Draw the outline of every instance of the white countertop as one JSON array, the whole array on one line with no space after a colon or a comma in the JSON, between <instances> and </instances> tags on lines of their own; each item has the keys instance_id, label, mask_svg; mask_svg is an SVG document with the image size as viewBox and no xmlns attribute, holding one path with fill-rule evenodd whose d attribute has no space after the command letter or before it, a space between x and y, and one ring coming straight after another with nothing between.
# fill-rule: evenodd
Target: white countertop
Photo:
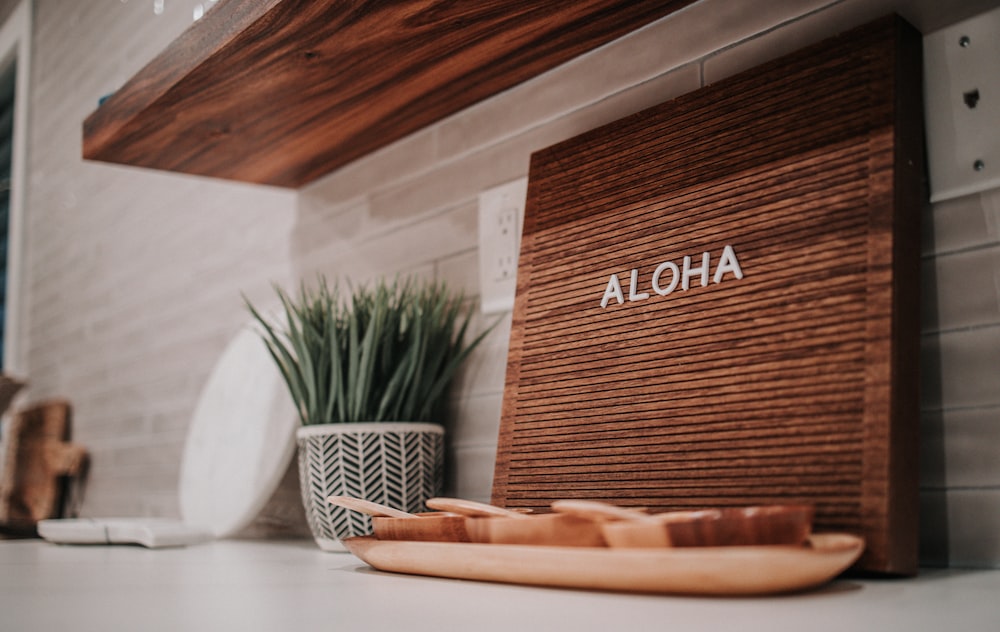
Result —
<instances>
[{"instance_id":1,"label":"white countertop","mask_svg":"<svg viewBox=\"0 0 1000 632\"><path fill-rule=\"evenodd\" d=\"M526 630L619 631L674 630L721 630L741 632L793 630L855 632L866 630L960 632L1000 630L1000 571L924 570L917 579L841 579L817 591L787 596L739 599L632 595L496 584L390 574L375 571L348 553L323 553L310 541L219 541L183 548L152 550L134 546L59 546L39 540L0 541L0 630L13 632L73 630L196 631L397 630L404 632L461 630L469 632Z\"/></svg>"}]
</instances>

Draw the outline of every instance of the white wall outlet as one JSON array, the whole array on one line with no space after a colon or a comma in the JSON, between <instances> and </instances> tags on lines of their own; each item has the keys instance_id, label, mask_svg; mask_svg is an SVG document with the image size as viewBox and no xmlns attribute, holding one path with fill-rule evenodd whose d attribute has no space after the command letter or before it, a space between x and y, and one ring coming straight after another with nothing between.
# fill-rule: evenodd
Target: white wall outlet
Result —
<instances>
[{"instance_id":1,"label":"white wall outlet","mask_svg":"<svg viewBox=\"0 0 1000 632\"><path fill-rule=\"evenodd\" d=\"M481 300L483 314L512 310L514 301L520 242L527 188L527 178L522 178L481 192L479 196L479 268Z\"/></svg>"},{"instance_id":2,"label":"white wall outlet","mask_svg":"<svg viewBox=\"0 0 1000 632\"><path fill-rule=\"evenodd\" d=\"M932 203L938 201L1000 187L1000 73L996 70L1000 55L1000 9L995 9L927 35L924 39L924 81L928 158Z\"/></svg>"}]
</instances>

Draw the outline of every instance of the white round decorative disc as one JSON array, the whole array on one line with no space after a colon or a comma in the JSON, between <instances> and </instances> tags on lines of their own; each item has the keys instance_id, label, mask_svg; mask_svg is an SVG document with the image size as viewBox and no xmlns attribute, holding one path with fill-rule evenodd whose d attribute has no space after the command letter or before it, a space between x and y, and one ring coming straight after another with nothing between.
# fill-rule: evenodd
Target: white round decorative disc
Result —
<instances>
[{"instance_id":1,"label":"white round decorative disc","mask_svg":"<svg viewBox=\"0 0 1000 632\"><path fill-rule=\"evenodd\" d=\"M298 418L282 377L259 334L247 325L234 337L219 359L202 392L191 421L182 460L179 494L181 514L185 523L205 528L219 538L235 534L253 521L276 489L293 456Z\"/></svg>"}]
</instances>

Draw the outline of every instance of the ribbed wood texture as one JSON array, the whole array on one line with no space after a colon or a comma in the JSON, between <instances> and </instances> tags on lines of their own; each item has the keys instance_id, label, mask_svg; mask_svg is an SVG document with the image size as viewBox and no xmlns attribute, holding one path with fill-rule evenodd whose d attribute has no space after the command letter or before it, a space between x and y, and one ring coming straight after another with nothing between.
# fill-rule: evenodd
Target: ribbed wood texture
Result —
<instances>
[{"instance_id":1,"label":"ribbed wood texture","mask_svg":"<svg viewBox=\"0 0 1000 632\"><path fill-rule=\"evenodd\" d=\"M916 571L917 302L922 163L919 34L896 18L886 19L533 154L493 498L500 505L543 508L556 498L588 498L660 509L803 501L817 503L817 527L864 534L869 546L860 566L870 570L909 574ZM687 290L682 281L665 296L654 291L653 272L666 261L657 288L668 291L674 276L684 277L684 256L691 257ZM708 285L697 270L708 252ZM620 280L623 302L613 295L612 274Z\"/></svg>"},{"instance_id":2,"label":"ribbed wood texture","mask_svg":"<svg viewBox=\"0 0 1000 632\"><path fill-rule=\"evenodd\" d=\"M395 140L623 35L684 6L693 0L575 0L571 2L532 2L524 0L345 2L330 0L223 0L94 112L84 123L83 158L288 187L299 187Z\"/></svg>"}]
</instances>

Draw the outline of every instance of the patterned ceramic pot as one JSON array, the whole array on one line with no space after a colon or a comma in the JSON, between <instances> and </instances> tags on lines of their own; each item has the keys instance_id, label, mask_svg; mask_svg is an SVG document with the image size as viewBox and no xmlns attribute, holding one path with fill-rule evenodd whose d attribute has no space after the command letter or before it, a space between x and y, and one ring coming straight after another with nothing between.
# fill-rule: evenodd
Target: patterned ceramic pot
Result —
<instances>
[{"instance_id":1,"label":"patterned ceramic pot","mask_svg":"<svg viewBox=\"0 0 1000 632\"><path fill-rule=\"evenodd\" d=\"M325 500L332 495L343 495L361 498L413 512L426 511L424 504L428 498L440 495L443 481L444 429L438 424L382 422L314 425L299 427L297 434L300 481L307 519L315 541L324 551L345 551L339 540L349 537L370 534L372 530L370 516L332 505Z\"/></svg>"}]
</instances>

